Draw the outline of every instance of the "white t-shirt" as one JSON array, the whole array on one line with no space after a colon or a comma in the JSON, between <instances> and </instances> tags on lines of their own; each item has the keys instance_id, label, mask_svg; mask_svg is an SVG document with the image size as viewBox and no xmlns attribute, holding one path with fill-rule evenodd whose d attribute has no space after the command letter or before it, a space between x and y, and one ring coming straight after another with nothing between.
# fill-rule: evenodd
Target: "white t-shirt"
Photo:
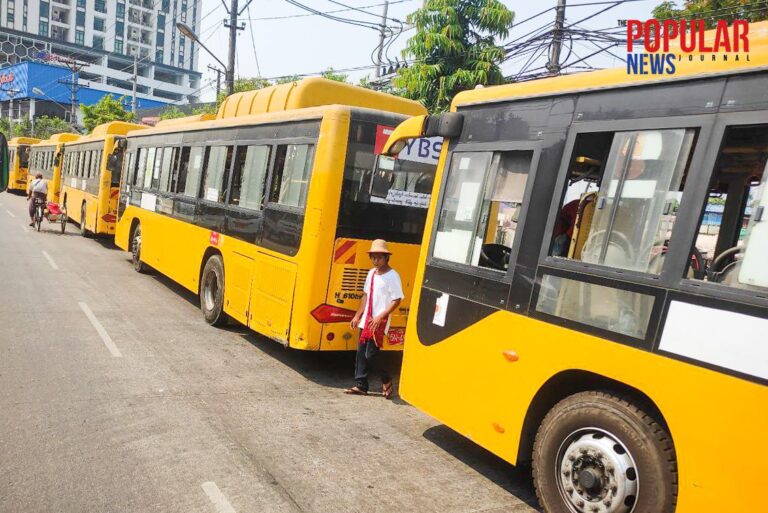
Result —
<instances>
[{"instance_id":1,"label":"white t-shirt","mask_svg":"<svg viewBox=\"0 0 768 513\"><path fill-rule=\"evenodd\" d=\"M383 274L376 274L374 281L373 300L373 312L374 317L384 312L394 300L404 298L401 281L399 275L394 269L390 269L389 271ZM369 312L368 301L367 297L371 295L370 286L373 275L376 271L375 268L370 270L367 276L364 287L364 291L366 295L366 305L358 326L360 328L364 328L367 322ZM387 320L386 332L388 332L391 316Z\"/></svg>"},{"instance_id":2,"label":"white t-shirt","mask_svg":"<svg viewBox=\"0 0 768 513\"><path fill-rule=\"evenodd\" d=\"M35 179L32 183L31 188L32 192L39 193L43 193L47 194L48 191L47 186L47 180L43 179Z\"/></svg>"}]
</instances>

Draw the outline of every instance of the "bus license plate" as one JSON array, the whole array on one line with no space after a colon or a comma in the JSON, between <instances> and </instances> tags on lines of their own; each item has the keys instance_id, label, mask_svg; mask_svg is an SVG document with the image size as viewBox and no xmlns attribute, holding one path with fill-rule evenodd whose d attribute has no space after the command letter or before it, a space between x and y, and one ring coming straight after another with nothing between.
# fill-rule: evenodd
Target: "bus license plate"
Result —
<instances>
[{"instance_id":1,"label":"bus license plate","mask_svg":"<svg viewBox=\"0 0 768 513\"><path fill-rule=\"evenodd\" d=\"M405 330L402 328L391 328L388 333L388 345L404 345L404 336Z\"/></svg>"}]
</instances>

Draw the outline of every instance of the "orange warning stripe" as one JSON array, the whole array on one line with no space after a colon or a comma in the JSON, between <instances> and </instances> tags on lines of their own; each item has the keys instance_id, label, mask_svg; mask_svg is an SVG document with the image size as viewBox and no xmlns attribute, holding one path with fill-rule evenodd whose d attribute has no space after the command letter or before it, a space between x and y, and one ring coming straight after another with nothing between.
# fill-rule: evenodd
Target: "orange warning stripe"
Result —
<instances>
[{"instance_id":1,"label":"orange warning stripe","mask_svg":"<svg viewBox=\"0 0 768 513\"><path fill-rule=\"evenodd\" d=\"M357 253L356 249L357 241L346 240L335 249L334 258L335 263L351 264L355 264L356 253Z\"/></svg>"}]
</instances>

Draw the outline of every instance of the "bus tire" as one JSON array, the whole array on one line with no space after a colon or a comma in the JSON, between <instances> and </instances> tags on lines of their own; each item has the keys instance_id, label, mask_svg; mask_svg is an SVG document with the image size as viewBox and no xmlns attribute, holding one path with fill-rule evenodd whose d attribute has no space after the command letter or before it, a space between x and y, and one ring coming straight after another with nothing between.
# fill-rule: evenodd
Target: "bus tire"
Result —
<instances>
[{"instance_id":1,"label":"bus tire","mask_svg":"<svg viewBox=\"0 0 768 513\"><path fill-rule=\"evenodd\" d=\"M86 203L84 202L81 207L80 228L80 232L83 237L89 237L89 233L86 227Z\"/></svg>"},{"instance_id":2,"label":"bus tire","mask_svg":"<svg viewBox=\"0 0 768 513\"><path fill-rule=\"evenodd\" d=\"M146 264L141 259L141 248L142 242L141 225L137 224L131 236L131 244L130 244L132 259L132 263L135 271L142 274L147 272L148 268Z\"/></svg>"},{"instance_id":3,"label":"bus tire","mask_svg":"<svg viewBox=\"0 0 768 513\"><path fill-rule=\"evenodd\" d=\"M547 413L536 434L532 457L534 485L541 505L547 513L601 512L608 513L673 513L677 495L677 469L674 447L670 435L659 422L629 399L606 392L589 391L575 394L560 401Z\"/></svg>"},{"instance_id":4,"label":"bus tire","mask_svg":"<svg viewBox=\"0 0 768 513\"><path fill-rule=\"evenodd\" d=\"M217 255L213 255L206 262L201 276L200 287L200 306L207 323L213 326L221 326L226 323L227 317L223 310L224 296L224 268L221 256Z\"/></svg>"}]
</instances>

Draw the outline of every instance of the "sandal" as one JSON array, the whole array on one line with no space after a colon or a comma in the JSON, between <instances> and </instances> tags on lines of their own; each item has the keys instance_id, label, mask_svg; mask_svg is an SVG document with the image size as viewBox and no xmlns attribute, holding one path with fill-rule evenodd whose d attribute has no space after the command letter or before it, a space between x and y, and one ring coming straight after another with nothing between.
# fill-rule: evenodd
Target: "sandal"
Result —
<instances>
[{"instance_id":1,"label":"sandal","mask_svg":"<svg viewBox=\"0 0 768 513\"><path fill-rule=\"evenodd\" d=\"M345 394L358 395L366 395L369 393L368 392L361 389L357 386L347 389L343 390Z\"/></svg>"},{"instance_id":2,"label":"sandal","mask_svg":"<svg viewBox=\"0 0 768 513\"><path fill-rule=\"evenodd\" d=\"M382 394L384 398L389 399L390 399L393 393L394 389L392 382L390 380L390 382L382 384Z\"/></svg>"}]
</instances>

